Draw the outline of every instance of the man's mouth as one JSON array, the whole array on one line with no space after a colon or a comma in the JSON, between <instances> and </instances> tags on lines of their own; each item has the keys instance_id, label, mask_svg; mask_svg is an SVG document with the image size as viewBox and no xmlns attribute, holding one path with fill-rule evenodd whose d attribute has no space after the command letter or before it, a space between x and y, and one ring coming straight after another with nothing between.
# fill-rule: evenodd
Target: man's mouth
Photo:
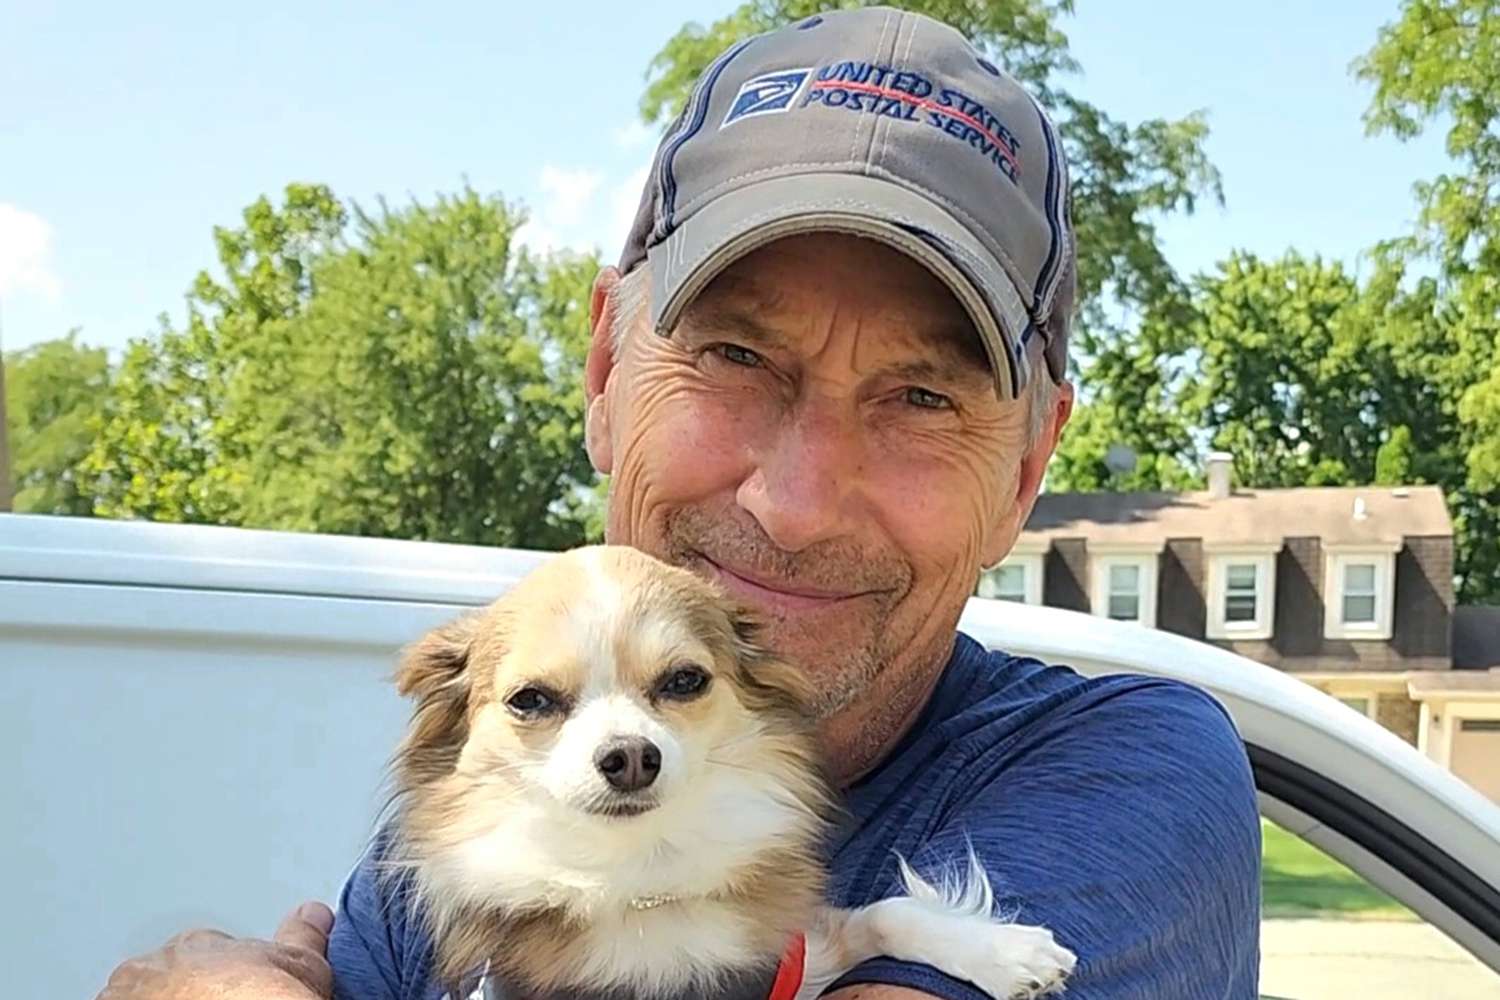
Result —
<instances>
[{"instance_id":1,"label":"man's mouth","mask_svg":"<svg viewBox=\"0 0 1500 1000\"><path fill-rule=\"evenodd\" d=\"M819 610L866 595L872 591L856 590L838 590L779 580L742 568L730 568L701 553L696 554L730 593L755 605L785 612L802 612Z\"/></svg>"}]
</instances>

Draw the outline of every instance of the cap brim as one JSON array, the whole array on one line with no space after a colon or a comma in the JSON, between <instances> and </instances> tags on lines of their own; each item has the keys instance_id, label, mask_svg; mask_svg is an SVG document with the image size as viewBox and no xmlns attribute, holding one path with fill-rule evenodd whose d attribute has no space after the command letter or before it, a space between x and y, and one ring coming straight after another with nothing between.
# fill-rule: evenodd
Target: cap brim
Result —
<instances>
[{"instance_id":1,"label":"cap brim","mask_svg":"<svg viewBox=\"0 0 1500 1000\"><path fill-rule=\"evenodd\" d=\"M735 188L700 207L677 225L667 239L647 250L652 273L652 320L658 332L670 334L683 310L714 277L740 257L783 237L814 232L843 232L875 239L914 258L944 282L970 315L994 371L997 393L1003 398L1018 398L1028 378L1022 342L1030 318L1012 282L973 234L942 205L908 187L876 177L838 173L815 173L781 177Z\"/></svg>"}]
</instances>

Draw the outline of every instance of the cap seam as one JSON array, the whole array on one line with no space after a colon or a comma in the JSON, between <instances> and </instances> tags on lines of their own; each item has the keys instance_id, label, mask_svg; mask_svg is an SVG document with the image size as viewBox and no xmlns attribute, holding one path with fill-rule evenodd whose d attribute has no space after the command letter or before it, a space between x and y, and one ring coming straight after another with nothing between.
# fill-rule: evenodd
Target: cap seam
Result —
<instances>
[{"instance_id":1,"label":"cap seam","mask_svg":"<svg viewBox=\"0 0 1500 1000\"><path fill-rule=\"evenodd\" d=\"M899 15L907 18L907 30L905 50L898 60L895 55L895 48L900 45L898 32L898 40L892 51L892 65L909 65L911 61L911 54L919 24L918 20L912 15ZM894 131L894 122L885 118L881 118L876 120L880 141L879 163L884 165L889 145L889 140ZM874 165L876 158L872 157L870 163Z\"/></svg>"},{"instance_id":2,"label":"cap seam","mask_svg":"<svg viewBox=\"0 0 1500 1000\"><path fill-rule=\"evenodd\" d=\"M886 64L895 65L897 61L895 55L900 42L901 32L904 15L900 10L887 12L882 30L880 42L877 48L877 57ZM884 119L875 116L872 120L864 154L861 160L865 168L864 172L869 176L869 169L873 166L874 154L877 138L882 135L882 127L885 123ZM888 55L886 51L886 36L888 27L893 28Z\"/></svg>"},{"instance_id":3,"label":"cap seam","mask_svg":"<svg viewBox=\"0 0 1500 1000\"><path fill-rule=\"evenodd\" d=\"M849 152L850 162L868 165L873 147L875 137L880 124L879 119L873 119L870 124L869 134L865 138L865 149L863 155L855 155L860 139L859 122L851 132L851 142ZM885 56L887 36L894 24L899 35L900 12L886 11L882 18L881 33L875 49L876 60L891 61ZM892 55L895 50L892 44Z\"/></svg>"}]
</instances>

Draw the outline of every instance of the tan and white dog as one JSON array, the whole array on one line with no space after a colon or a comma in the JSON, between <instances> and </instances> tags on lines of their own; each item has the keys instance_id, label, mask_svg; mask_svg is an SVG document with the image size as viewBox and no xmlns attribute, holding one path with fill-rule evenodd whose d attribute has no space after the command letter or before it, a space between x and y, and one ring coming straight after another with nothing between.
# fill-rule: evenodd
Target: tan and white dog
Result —
<instances>
[{"instance_id":1,"label":"tan and white dog","mask_svg":"<svg viewBox=\"0 0 1500 1000\"><path fill-rule=\"evenodd\" d=\"M805 677L757 644L751 619L709 583L630 548L590 546L550 559L494 604L433 631L407 651L397 673L398 690L416 701L411 724L396 756L391 873L405 877L434 941L439 974L452 984L481 967L513 997L767 997L774 976L787 996L814 997L847 970L875 955L928 964L1000 998L1059 990L1075 960L1046 930L997 921L984 871L973 861L949 889L939 889L902 865L907 894L849 911L826 906L820 849L837 804L820 765ZM786 969L789 943L805 942L803 968Z\"/></svg>"}]
</instances>

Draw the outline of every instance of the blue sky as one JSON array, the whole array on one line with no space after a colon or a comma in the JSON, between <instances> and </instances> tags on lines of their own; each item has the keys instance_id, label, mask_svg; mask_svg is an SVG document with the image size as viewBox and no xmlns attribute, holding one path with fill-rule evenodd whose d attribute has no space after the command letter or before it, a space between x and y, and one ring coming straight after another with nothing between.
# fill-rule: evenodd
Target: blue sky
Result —
<instances>
[{"instance_id":1,"label":"blue sky","mask_svg":"<svg viewBox=\"0 0 1500 1000\"><path fill-rule=\"evenodd\" d=\"M212 263L211 226L235 224L242 206L295 180L325 182L347 200L427 198L465 183L526 203L534 217L525 237L538 246L600 246L614 257L635 204L652 141L635 112L647 63L669 34L689 18L709 19L735 6L731 2L670 0L628 5L558 0L548 3L309 4L271 0L251 5L160 3L66 5L0 0L0 342L10 350L81 327L84 341L115 347L153 330L159 312L180 318L184 293L197 270ZM1446 163L1438 134L1407 144L1365 137L1360 119L1369 93L1347 70L1396 12L1396 0L1336 0L1225 5L1180 0L1078 0L1078 14L1062 23L1084 71L1071 88L1126 122L1207 109L1213 131L1208 151L1223 173L1227 206L1204 205L1195 217L1167 219L1161 227L1169 257L1186 272L1207 269L1236 247L1276 255L1288 247L1348 260L1376 240L1405 230L1414 214L1411 183L1440 172Z\"/></svg>"}]
</instances>

